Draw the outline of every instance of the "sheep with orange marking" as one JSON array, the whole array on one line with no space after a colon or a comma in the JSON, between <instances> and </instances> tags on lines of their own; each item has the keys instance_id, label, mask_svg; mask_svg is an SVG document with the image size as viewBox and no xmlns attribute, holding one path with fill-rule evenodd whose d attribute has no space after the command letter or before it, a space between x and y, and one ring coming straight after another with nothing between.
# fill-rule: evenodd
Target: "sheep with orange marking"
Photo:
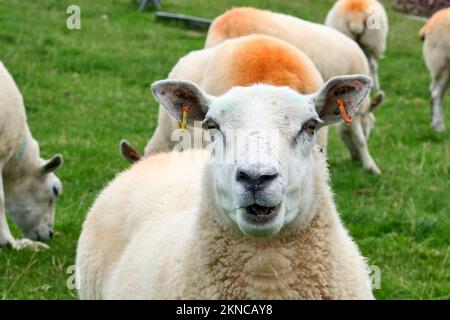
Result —
<instances>
[{"instance_id":1,"label":"sheep with orange marking","mask_svg":"<svg viewBox=\"0 0 450 320\"><path fill-rule=\"evenodd\" d=\"M348 116L352 115L370 90L370 78L362 75L334 77L315 92L304 96L291 88L261 84L234 88L219 96L209 95L192 82L180 80L158 81L151 86L155 97L176 121L182 120L182 107L187 104L191 107L190 121L201 121L211 128L208 132L215 137L212 144L215 153L199 150L157 154L144 159L121 174L104 189L88 214L79 240L76 259L80 298L85 299L373 299L367 264L339 218L330 188L326 162L315 141L318 132L326 126L342 121L335 99L343 100ZM265 71L276 81L279 77L277 66ZM226 50L232 56L238 52L229 46ZM275 153L273 141L278 145ZM217 81L213 75L209 81Z\"/></svg>"},{"instance_id":2,"label":"sheep with orange marking","mask_svg":"<svg viewBox=\"0 0 450 320\"><path fill-rule=\"evenodd\" d=\"M374 81L374 88L377 92L380 91L379 73L378 72L379 59L383 57L386 49L386 44L388 32L388 20L386 12L382 4L376 0L338 0L329 12L324 23L328 26L340 31L357 42L366 54L368 59L372 77Z\"/></svg>"},{"instance_id":3,"label":"sheep with orange marking","mask_svg":"<svg viewBox=\"0 0 450 320\"><path fill-rule=\"evenodd\" d=\"M297 48L286 42L274 38L261 35L254 35L224 42L222 45L213 48L194 51L180 59L169 75L169 79L177 79L188 80L197 84L209 94L219 95L224 93L235 86L247 86L257 83L264 83L279 86L287 86L301 93L306 94L316 91L323 82L321 75L309 58ZM145 148L145 156L178 148L180 142L172 136L178 127L178 123L169 115L165 109L160 107L158 118L158 125L152 137ZM134 152L126 143L121 142L122 156L132 161ZM319 133L318 142L324 151L326 150L327 136L327 128ZM195 131L192 127L193 123L188 123L191 137L196 136Z\"/></svg>"},{"instance_id":4,"label":"sheep with orange marking","mask_svg":"<svg viewBox=\"0 0 450 320\"><path fill-rule=\"evenodd\" d=\"M420 31L420 38L424 41L423 48L424 59L431 74L432 80L430 87L432 118L432 128L439 133L445 131L445 120L443 106L444 96L450 82L450 8L437 11Z\"/></svg>"},{"instance_id":5,"label":"sheep with orange marking","mask_svg":"<svg viewBox=\"0 0 450 320\"><path fill-rule=\"evenodd\" d=\"M205 47L210 48L230 38L235 38L251 34L263 34L275 37L288 42L304 52L314 63L325 81L335 76L357 73L370 75L370 69L366 56L357 43L340 32L325 26L300 19L291 16L253 8L236 8L228 11L214 20L208 32ZM341 125L339 129L342 140L347 145L352 159L361 161L364 169L369 172L376 174L381 174L380 170L373 159L368 148L368 140L375 123L375 118L373 111L382 103L383 97L382 92L377 92L377 96L371 105L370 97L367 97L355 115L353 122L349 127Z\"/></svg>"}]
</instances>

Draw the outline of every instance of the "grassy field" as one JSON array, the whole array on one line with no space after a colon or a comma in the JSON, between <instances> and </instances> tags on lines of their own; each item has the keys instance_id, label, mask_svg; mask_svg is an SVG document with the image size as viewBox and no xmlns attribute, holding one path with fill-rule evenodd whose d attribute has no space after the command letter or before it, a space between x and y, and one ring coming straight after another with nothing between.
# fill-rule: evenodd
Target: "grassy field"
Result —
<instances>
[{"instance_id":1,"label":"grassy field","mask_svg":"<svg viewBox=\"0 0 450 320\"><path fill-rule=\"evenodd\" d=\"M84 217L97 194L105 184L128 165L118 155L118 142L124 136L141 149L156 126L157 106L149 91L149 84L155 80L165 78L178 59L190 51L202 47L206 34L190 32L174 25L155 22L152 9L138 14L136 2L127 0L93 1L42 0L38 1L0 0L0 57L14 77L24 96L30 125L34 135L40 142L42 154L47 157L59 152L64 155L65 163L59 174L64 184L64 192L57 204L56 237L50 242L51 250L37 253L0 249L0 299L76 299L76 291L66 288L67 268L74 263L76 244ZM352 235L371 264L381 267L381 289L374 291L378 299L450 299L450 273L449 248L450 241L449 190L449 141L447 133L438 135L431 132L428 91L429 76L423 61L417 32L423 23L407 19L389 9L390 27L387 56L381 62L381 81L387 96L386 104L377 112L377 125L370 142L370 150L384 174L378 178L363 173L358 163L352 163L334 128L330 133L329 156L333 187L338 208ZM165 10L213 18L232 6L249 5L287 13L321 23L333 0L264 1L254 0L235 1L177 0L162 0ZM67 30L65 9L71 4L78 4L81 8L82 30ZM445 104L450 106L448 93ZM15 235L19 235L17 228L13 227Z\"/></svg>"}]
</instances>

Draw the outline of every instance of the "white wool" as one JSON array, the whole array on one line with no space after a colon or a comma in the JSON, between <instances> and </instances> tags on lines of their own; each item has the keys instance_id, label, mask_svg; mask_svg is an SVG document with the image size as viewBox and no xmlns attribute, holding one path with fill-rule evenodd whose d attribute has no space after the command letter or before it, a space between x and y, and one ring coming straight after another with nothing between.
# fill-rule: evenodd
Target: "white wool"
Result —
<instances>
[{"instance_id":1,"label":"white wool","mask_svg":"<svg viewBox=\"0 0 450 320\"><path fill-rule=\"evenodd\" d=\"M349 0L339 0L334 5L327 15L325 23L328 26L338 30L357 42L364 51L368 58L372 76L374 83L374 88L377 93L380 89L378 71L378 61L385 54L388 31L388 21L387 14L382 4L375 0L365 0L361 1ZM357 8L350 9L356 5Z\"/></svg>"},{"instance_id":2,"label":"white wool","mask_svg":"<svg viewBox=\"0 0 450 320\"><path fill-rule=\"evenodd\" d=\"M316 150L317 170L314 175L316 180L314 196L318 206L311 217L284 232L270 244L255 242L232 230L223 231L214 218L214 212L205 212L209 199L203 200L202 181L205 160L202 151L193 151L196 157L202 160L188 166L182 165L190 161L190 152L182 152L174 162L172 154L160 154L148 157L118 176L101 194L88 214L78 244L76 264L79 272L79 294L81 299L306 299L373 299L366 263L338 217L328 184L328 173L322 155Z\"/></svg>"},{"instance_id":3,"label":"white wool","mask_svg":"<svg viewBox=\"0 0 450 320\"><path fill-rule=\"evenodd\" d=\"M432 79L429 89L431 97L432 121L431 125L435 131L440 132L445 131L445 125L444 108L443 104L446 91L450 82L450 7L437 12L427 23L421 30L421 35L424 40L423 49L424 58Z\"/></svg>"},{"instance_id":4,"label":"white wool","mask_svg":"<svg viewBox=\"0 0 450 320\"><path fill-rule=\"evenodd\" d=\"M23 234L28 238L46 240L51 236L54 219L54 208L52 203L49 207L49 202L55 198L53 187L61 192L61 182L52 172L44 173L40 171L45 163L40 157L38 144L33 138L27 124L25 110L22 97L14 81L4 66L0 61L0 129L0 183L0 245L8 244L18 249L29 247L33 249L46 248L45 244L35 242L27 240L17 240L13 238L6 220L6 209L11 214L14 221L20 228ZM58 157L57 161L62 160Z\"/></svg>"},{"instance_id":5,"label":"white wool","mask_svg":"<svg viewBox=\"0 0 450 320\"><path fill-rule=\"evenodd\" d=\"M234 88L221 97L209 96L191 82L175 80L158 81L152 87L155 96L172 115L181 109L179 98L192 99L192 111L208 109L206 117L219 118L222 128L241 129L249 128L252 134L259 135L258 128L264 127L276 130L279 139L278 152L274 152L263 142L258 145L259 158L255 159L246 154L247 145L238 143L229 135L226 151L227 155L236 151L237 157L228 164L212 161L205 151L196 150L158 154L147 157L116 177L102 192L87 215L79 241L76 260L81 299L373 299L366 263L339 219L329 185L328 171L324 157L315 143L315 134L304 131L304 124L320 117L321 125L330 125L341 119L334 114L334 105L329 97L346 99L349 114L353 114L370 89L370 79L364 76L337 77L322 86L318 92L303 96L290 89L264 85ZM252 195L235 173L243 169L257 171L266 178L268 173L273 179ZM264 223L251 222L248 207L263 204L274 209L275 215ZM234 112L223 113L231 101ZM342 94L342 88L351 88L353 94Z\"/></svg>"}]
</instances>

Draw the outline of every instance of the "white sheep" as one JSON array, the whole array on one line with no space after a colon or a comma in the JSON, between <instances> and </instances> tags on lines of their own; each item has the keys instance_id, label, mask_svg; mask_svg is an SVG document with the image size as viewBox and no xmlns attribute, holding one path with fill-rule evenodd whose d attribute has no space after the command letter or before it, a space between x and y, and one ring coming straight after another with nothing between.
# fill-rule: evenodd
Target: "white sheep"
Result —
<instances>
[{"instance_id":1,"label":"white sheep","mask_svg":"<svg viewBox=\"0 0 450 320\"><path fill-rule=\"evenodd\" d=\"M176 79L188 80L197 84L204 90L210 94L221 95L233 87L250 85L254 83L266 83L281 86L288 86L304 94L315 92L323 83L322 77L310 59L298 49L287 42L263 35L252 35L228 41L219 46L209 49L194 51L183 57L179 61L170 73L169 78ZM178 127L178 122L169 116L164 108L159 108L158 125L152 137L145 148L145 156L160 152L172 150L178 142L172 140L172 134ZM121 141L121 154L132 162L139 158L128 143ZM318 141L324 151L326 150L327 130L323 130L320 134Z\"/></svg>"},{"instance_id":2,"label":"white sheep","mask_svg":"<svg viewBox=\"0 0 450 320\"><path fill-rule=\"evenodd\" d=\"M331 28L291 16L253 8L237 8L228 11L214 20L208 32L205 47L210 48L230 38L235 38L250 34L264 34L284 40L294 45L306 54L314 63L325 81L335 76L350 74L358 74L371 75L367 59L358 44L341 33ZM379 92L371 105L369 95L365 100L356 113L353 122L349 127L341 125L339 129L341 137L349 149L352 159L361 160L363 168L367 171L376 174L381 174L380 170L370 154L368 147L369 135L375 124L375 117L373 112L381 103L383 99L383 93Z\"/></svg>"},{"instance_id":3,"label":"white sheep","mask_svg":"<svg viewBox=\"0 0 450 320\"><path fill-rule=\"evenodd\" d=\"M234 88L220 97L208 95L192 82L177 80L158 81L152 87L155 97L177 121L181 119L183 105L189 103L193 120L203 121L210 129L209 134L215 138L213 144L214 153L198 150L155 155L141 161L120 175L104 189L88 214L78 243L77 258L79 294L84 299L373 299L366 262L343 226L337 213L330 188L326 160L315 143L317 129L342 121L336 106L336 98L345 101L346 112L351 115L369 92L371 79L362 75L333 77L315 94L303 95L289 88L260 85Z\"/></svg>"},{"instance_id":4,"label":"white sheep","mask_svg":"<svg viewBox=\"0 0 450 320\"><path fill-rule=\"evenodd\" d=\"M338 0L329 12L324 23L328 26L340 31L357 42L363 50L367 56L369 63L371 74L374 81L374 88L377 92L380 91L379 73L378 72L379 59L383 57L386 49L386 44L388 32L388 18L384 7L378 0Z\"/></svg>"},{"instance_id":5,"label":"white sheep","mask_svg":"<svg viewBox=\"0 0 450 320\"><path fill-rule=\"evenodd\" d=\"M430 90L432 109L432 128L439 133L445 131L445 120L444 116L443 103L446 91L450 82L450 8L437 11L420 31L421 38L424 42L423 49L424 58L427 66L431 74L432 82L430 86Z\"/></svg>"},{"instance_id":6,"label":"white sheep","mask_svg":"<svg viewBox=\"0 0 450 320\"><path fill-rule=\"evenodd\" d=\"M357 44L340 33L330 28L288 16L250 8L234 9L215 19L209 31L206 43L208 49L195 51L180 59L171 72L169 78L189 80L201 85L210 56L214 56L219 64L221 59L228 60L226 55L213 54L221 51L221 46L215 46L230 38L239 37L255 33L264 33L287 40L300 49L305 48L307 54L314 63L324 78L328 79L334 75L357 73L370 75L366 57ZM340 126L340 135L347 146L353 159L362 161L364 169L375 174L380 174L381 172L369 152L367 143L370 133L374 126L375 118L372 112L382 101L380 94L372 105L368 96L358 110L350 127ZM177 126L164 109L160 108L158 119L158 125L152 137L145 148L145 156L164 151L169 151L174 146L170 138L173 131ZM140 155L123 139L120 146L120 151L125 158L133 162L139 159ZM239 26L238 20L257 23L255 27L241 28L242 34L230 34L224 30L237 30L232 26ZM213 91L215 85L222 89L230 89L222 87L222 83L232 83L233 79L229 79L225 76L220 76L217 82L210 86ZM322 133L325 138L320 139L319 143L325 146L326 142L326 133ZM229 16L238 18L229 23L225 22ZM282 34L278 30L294 30L290 33L286 32ZM270 23L271 28L264 29L266 22ZM324 52L333 52L333 56L325 55ZM306 45L314 42L317 45ZM259 26L260 30L253 32ZM239 62L238 56L235 62ZM249 73L254 74L250 69ZM208 68L213 72L212 68Z\"/></svg>"},{"instance_id":7,"label":"white sheep","mask_svg":"<svg viewBox=\"0 0 450 320\"><path fill-rule=\"evenodd\" d=\"M44 243L28 240L47 240L53 236L54 212L54 201L61 192L62 186L60 181L53 172L62 165L62 157L58 154L49 161L45 161L40 158L38 143L33 138L26 121L26 115L22 97L13 79L1 61L0 63L0 180L0 245L10 245L15 249L29 248L33 249L48 248ZM6 218L6 211L10 214L13 220L19 227L26 239L16 240L11 233Z\"/></svg>"},{"instance_id":8,"label":"white sheep","mask_svg":"<svg viewBox=\"0 0 450 320\"><path fill-rule=\"evenodd\" d=\"M199 85L201 85L209 61L217 49L205 50L194 50L179 60L169 73L168 78L173 79L177 79L188 80ZM149 140L144 150L144 158L160 152L166 152L172 150L178 142L172 140L172 134L178 127L178 122L168 115L164 108L159 107L158 116L158 121L157 126L152 136ZM139 161L142 156L126 139L120 141L119 151L123 158L132 163ZM192 135L192 127L189 126L188 128Z\"/></svg>"}]
</instances>

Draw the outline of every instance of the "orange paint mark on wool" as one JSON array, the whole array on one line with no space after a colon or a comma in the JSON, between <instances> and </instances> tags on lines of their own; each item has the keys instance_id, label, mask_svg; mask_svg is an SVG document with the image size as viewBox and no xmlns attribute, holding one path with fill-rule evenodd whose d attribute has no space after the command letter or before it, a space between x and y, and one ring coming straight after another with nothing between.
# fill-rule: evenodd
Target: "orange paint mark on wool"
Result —
<instances>
[{"instance_id":1,"label":"orange paint mark on wool","mask_svg":"<svg viewBox=\"0 0 450 320\"><path fill-rule=\"evenodd\" d=\"M232 59L233 63L231 75L233 85L238 86L249 86L253 84L260 83L268 84L276 86L287 86L301 93L310 93L315 92L318 88L318 82L314 67L309 61L304 61L295 48L289 46L264 39L256 39L244 43L234 50Z\"/></svg>"},{"instance_id":2,"label":"orange paint mark on wool","mask_svg":"<svg viewBox=\"0 0 450 320\"><path fill-rule=\"evenodd\" d=\"M368 8L372 3L372 0L344 0L343 3L343 7L345 11L349 11L356 12L354 11L362 12L366 12Z\"/></svg>"},{"instance_id":3,"label":"orange paint mark on wool","mask_svg":"<svg viewBox=\"0 0 450 320\"><path fill-rule=\"evenodd\" d=\"M253 30L257 30L260 23L264 23L259 10L251 8L236 8L238 9L233 9L226 12L222 15L217 18L213 23L209 32L226 39L229 38L234 38L253 33Z\"/></svg>"},{"instance_id":4,"label":"orange paint mark on wool","mask_svg":"<svg viewBox=\"0 0 450 320\"><path fill-rule=\"evenodd\" d=\"M419 34L422 39L423 40L428 33L433 29L433 27L440 25L444 25L446 24L450 26L450 6L449 8L443 9L440 10L433 15L427 22L424 27L420 30Z\"/></svg>"}]
</instances>

